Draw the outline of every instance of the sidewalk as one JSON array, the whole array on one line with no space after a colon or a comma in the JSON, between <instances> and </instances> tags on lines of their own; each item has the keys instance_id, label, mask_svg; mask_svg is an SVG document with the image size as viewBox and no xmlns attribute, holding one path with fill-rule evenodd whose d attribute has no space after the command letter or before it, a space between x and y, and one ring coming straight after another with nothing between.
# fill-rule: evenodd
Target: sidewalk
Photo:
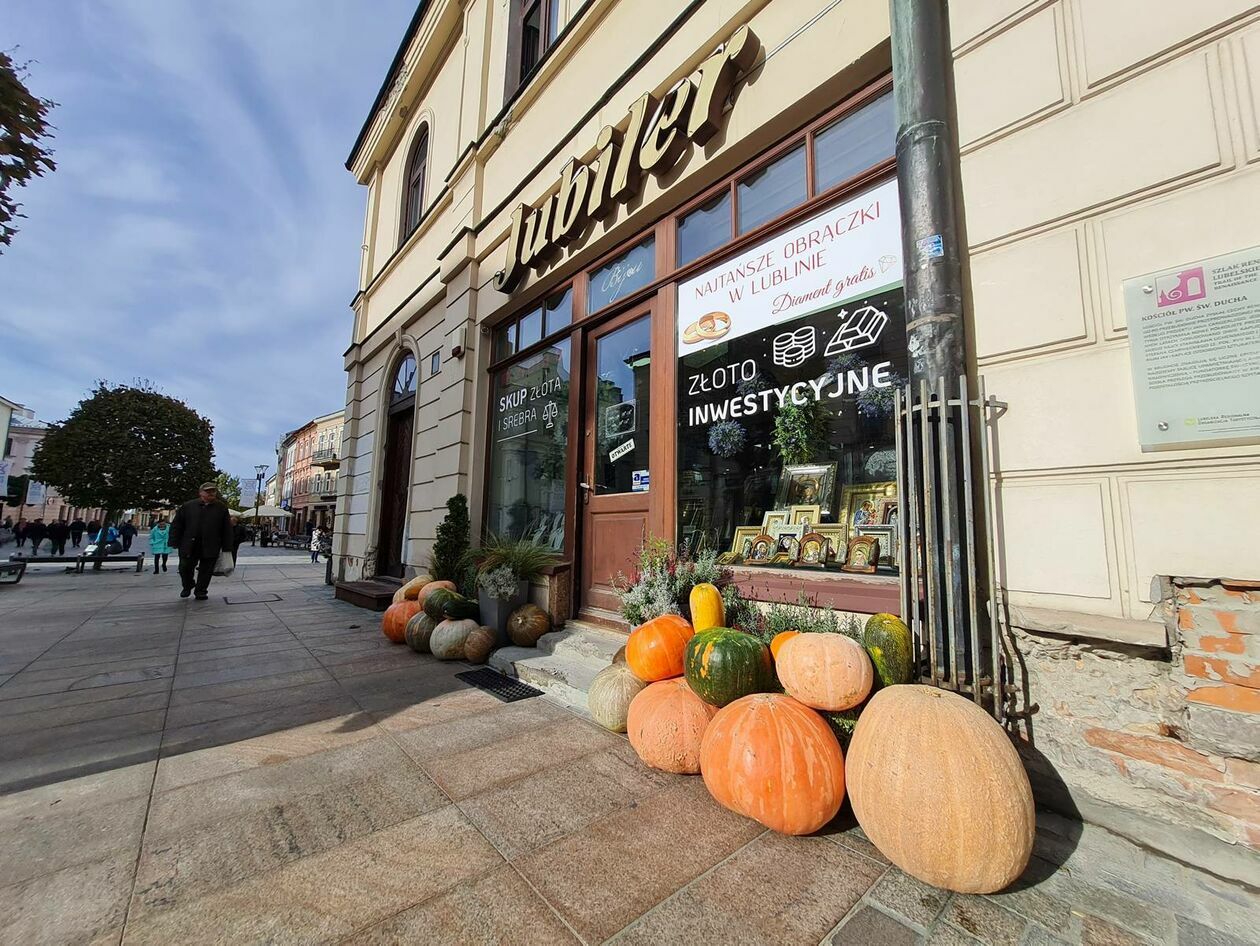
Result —
<instances>
[{"instance_id":1,"label":"sidewalk","mask_svg":"<svg viewBox=\"0 0 1260 946\"><path fill-rule=\"evenodd\" d=\"M319 566L300 553L245 548L233 577L214 581L207 603L178 599L178 577L123 569L79 576L33 568L20 585L0 589L0 943L542 943L993 944L1167 944L1225 946L1257 942L1260 914L1256 895L1145 852L1115 836L1042 813L1037 854L1025 878L1010 891L991 897L954 896L923 886L890 867L845 816L820 838L786 839L715 806L698 778L667 776L643 768L626 742L543 697L506 705L455 678L463 664L443 664L385 641L378 616L334 600Z\"/></svg>"}]
</instances>

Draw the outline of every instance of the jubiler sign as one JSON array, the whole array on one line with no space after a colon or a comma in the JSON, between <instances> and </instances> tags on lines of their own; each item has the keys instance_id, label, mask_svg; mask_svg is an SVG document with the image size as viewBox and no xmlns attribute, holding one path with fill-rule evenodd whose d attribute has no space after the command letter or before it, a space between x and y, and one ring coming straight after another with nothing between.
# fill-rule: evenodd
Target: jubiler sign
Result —
<instances>
[{"instance_id":1,"label":"jubiler sign","mask_svg":"<svg viewBox=\"0 0 1260 946\"><path fill-rule=\"evenodd\" d=\"M626 202L638 192L643 171L660 175L669 171L689 144L703 144L715 134L722 122L724 106L735 83L747 73L755 59L760 44L746 25L734 33L724 46L704 61L694 74L680 81L658 102L652 94L644 94L630 106L623 132L610 125L602 128L596 139L597 154L591 165L571 158L562 169L558 190L537 208L522 204L514 211L505 267L496 274L495 287L507 293L517 285L527 268L539 266L556 248L580 238L591 219L606 216L617 204Z\"/></svg>"}]
</instances>

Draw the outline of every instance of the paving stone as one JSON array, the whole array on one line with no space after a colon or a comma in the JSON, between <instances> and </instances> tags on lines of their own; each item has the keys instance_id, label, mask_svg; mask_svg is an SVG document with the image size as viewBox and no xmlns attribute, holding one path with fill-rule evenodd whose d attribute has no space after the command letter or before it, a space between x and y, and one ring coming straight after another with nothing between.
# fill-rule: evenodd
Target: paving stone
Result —
<instances>
[{"instance_id":1,"label":"paving stone","mask_svg":"<svg viewBox=\"0 0 1260 946\"><path fill-rule=\"evenodd\" d=\"M162 679L126 684L121 684L90 689L11 698L6 695L6 688L0 688L0 714L4 715L36 712L139 696L169 693L171 685L170 679Z\"/></svg>"},{"instance_id":2,"label":"paving stone","mask_svg":"<svg viewBox=\"0 0 1260 946\"><path fill-rule=\"evenodd\" d=\"M846 805L836 819L822 830L821 836L885 865L891 862L871 843L857 823L850 808Z\"/></svg>"},{"instance_id":3,"label":"paving stone","mask_svg":"<svg viewBox=\"0 0 1260 946\"><path fill-rule=\"evenodd\" d=\"M833 946L913 946L919 942L919 936L915 931L892 917L869 906L864 906L853 915L827 942Z\"/></svg>"},{"instance_id":4,"label":"paving stone","mask_svg":"<svg viewBox=\"0 0 1260 946\"><path fill-rule=\"evenodd\" d=\"M182 688L171 692L170 701L171 707L208 700L216 700L307 684L332 681L332 677L322 668L268 675L232 682Z\"/></svg>"},{"instance_id":5,"label":"paving stone","mask_svg":"<svg viewBox=\"0 0 1260 946\"><path fill-rule=\"evenodd\" d=\"M149 761L157 758L162 735L160 731L59 749L8 761L0 770L0 792L14 792Z\"/></svg>"},{"instance_id":6,"label":"paving stone","mask_svg":"<svg viewBox=\"0 0 1260 946\"><path fill-rule=\"evenodd\" d=\"M60 726L53 726L7 735L0 743L0 763L26 756L58 751L66 748L122 738L140 734L161 732L166 714L164 707L146 712L112 716Z\"/></svg>"},{"instance_id":7,"label":"paving stone","mask_svg":"<svg viewBox=\"0 0 1260 946\"><path fill-rule=\"evenodd\" d=\"M448 722L429 726L399 735L399 742L410 755L422 763L428 760L476 749L559 721L572 718L565 710L545 700L537 698L501 705L497 710L454 719Z\"/></svg>"},{"instance_id":8,"label":"paving stone","mask_svg":"<svg viewBox=\"0 0 1260 946\"><path fill-rule=\"evenodd\" d=\"M598 821L516 861L517 868L585 941L600 941L613 934L763 832L762 827L715 805L699 778L692 778ZM680 836L680 825L702 825L705 830L688 832L685 842Z\"/></svg>"},{"instance_id":9,"label":"paving stone","mask_svg":"<svg viewBox=\"0 0 1260 946\"><path fill-rule=\"evenodd\" d=\"M671 784L680 777L652 771L638 761L626 742L513 781L462 801L461 809L509 860L545 845Z\"/></svg>"},{"instance_id":10,"label":"paving stone","mask_svg":"<svg viewBox=\"0 0 1260 946\"><path fill-rule=\"evenodd\" d=\"M123 943L168 946L172 943L201 941L206 930L213 930L221 943L305 943L342 938L502 865L502 860L491 846L451 805L316 855L305 857L279 869L251 877L237 885L148 916L129 926Z\"/></svg>"},{"instance_id":11,"label":"paving stone","mask_svg":"<svg viewBox=\"0 0 1260 946\"><path fill-rule=\"evenodd\" d=\"M864 857L819 838L789 838L767 831L624 930L612 941L621 944L653 944L670 940L701 943L816 944L843 919L885 869Z\"/></svg>"},{"instance_id":12,"label":"paving stone","mask_svg":"<svg viewBox=\"0 0 1260 946\"><path fill-rule=\"evenodd\" d=\"M24 946L63 946L70 943L106 942L112 931L121 931L134 868L135 852L127 852L103 860L68 867L0 890L0 942Z\"/></svg>"},{"instance_id":13,"label":"paving stone","mask_svg":"<svg viewBox=\"0 0 1260 946\"><path fill-rule=\"evenodd\" d=\"M53 679L38 679L38 674L28 680L21 672L0 689L0 698L10 700L21 697L73 693L100 689L134 683L150 683L169 680L174 674L174 664L162 666L145 666L141 668L108 672L96 672L57 677Z\"/></svg>"},{"instance_id":14,"label":"paving stone","mask_svg":"<svg viewBox=\"0 0 1260 946\"><path fill-rule=\"evenodd\" d=\"M965 932L988 946L1016 946L1022 938L1028 922L1022 917L998 905L985 897L956 895L950 901L941 918L947 923Z\"/></svg>"},{"instance_id":15,"label":"paving stone","mask_svg":"<svg viewBox=\"0 0 1260 946\"><path fill-rule=\"evenodd\" d=\"M1151 941L1127 931L1096 916L1087 916L1082 918L1081 946L1145 946Z\"/></svg>"},{"instance_id":16,"label":"paving stone","mask_svg":"<svg viewBox=\"0 0 1260 946\"><path fill-rule=\"evenodd\" d=\"M892 867L871 891L870 899L890 912L900 915L918 928L925 930L933 924L942 912L950 897L949 893L923 883Z\"/></svg>"},{"instance_id":17,"label":"paving stone","mask_svg":"<svg viewBox=\"0 0 1260 946\"><path fill-rule=\"evenodd\" d=\"M381 946L406 942L476 946L558 946L579 942L512 867L504 866L401 913L346 940L346 946Z\"/></svg>"},{"instance_id":18,"label":"paving stone","mask_svg":"<svg viewBox=\"0 0 1260 946\"><path fill-rule=\"evenodd\" d=\"M1255 941L1260 940L1260 901L1257 905L1256 925L1253 929L1256 935L1249 941L1212 928L1190 919L1180 916L1176 918L1178 946L1254 946Z\"/></svg>"},{"instance_id":19,"label":"paving stone","mask_svg":"<svg viewBox=\"0 0 1260 946\"><path fill-rule=\"evenodd\" d=\"M173 689L178 691L187 688L242 681L276 674L296 671L320 669L320 665L314 658L303 652L302 654L275 659L245 661L239 665L214 669L195 670L187 673L177 672L173 684Z\"/></svg>"},{"instance_id":20,"label":"paving stone","mask_svg":"<svg viewBox=\"0 0 1260 946\"><path fill-rule=\"evenodd\" d=\"M168 701L168 694L164 691L155 694L79 704L71 706L11 715L0 713L0 737L9 737L16 734L89 722L96 720L164 709Z\"/></svg>"},{"instance_id":21,"label":"paving stone","mask_svg":"<svg viewBox=\"0 0 1260 946\"><path fill-rule=\"evenodd\" d=\"M332 680L299 686L257 691L226 699L200 701L171 707L167 712L166 725L172 729L296 705L332 700L344 696L344 691Z\"/></svg>"},{"instance_id":22,"label":"paving stone","mask_svg":"<svg viewBox=\"0 0 1260 946\"><path fill-rule=\"evenodd\" d=\"M926 946L980 946L982 941L946 922L938 922L926 940Z\"/></svg>"},{"instance_id":23,"label":"paving stone","mask_svg":"<svg viewBox=\"0 0 1260 946\"><path fill-rule=\"evenodd\" d=\"M188 752L198 749L234 743L276 733L306 724L341 718L358 710L358 706L349 697L342 694L318 701L274 708L166 730L162 745L164 755Z\"/></svg>"}]
</instances>

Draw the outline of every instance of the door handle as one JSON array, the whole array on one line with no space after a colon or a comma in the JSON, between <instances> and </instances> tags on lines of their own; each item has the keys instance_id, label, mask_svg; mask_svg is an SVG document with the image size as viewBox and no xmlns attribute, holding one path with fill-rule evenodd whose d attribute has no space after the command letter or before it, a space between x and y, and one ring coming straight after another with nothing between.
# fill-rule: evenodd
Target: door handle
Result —
<instances>
[{"instance_id":1,"label":"door handle","mask_svg":"<svg viewBox=\"0 0 1260 946\"><path fill-rule=\"evenodd\" d=\"M582 503L585 504L589 503L593 490L592 485L586 482L579 482L578 486L582 491Z\"/></svg>"},{"instance_id":2,"label":"door handle","mask_svg":"<svg viewBox=\"0 0 1260 946\"><path fill-rule=\"evenodd\" d=\"M585 482L579 482L578 487L589 492L594 488L591 485Z\"/></svg>"}]
</instances>

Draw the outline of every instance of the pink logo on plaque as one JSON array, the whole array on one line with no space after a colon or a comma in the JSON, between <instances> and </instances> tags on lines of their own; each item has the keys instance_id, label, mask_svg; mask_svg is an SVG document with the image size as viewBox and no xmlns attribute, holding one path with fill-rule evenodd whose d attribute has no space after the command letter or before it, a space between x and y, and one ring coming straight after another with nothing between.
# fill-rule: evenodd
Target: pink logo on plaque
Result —
<instances>
[{"instance_id":1,"label":"pink logo on plaque","mask_svg":"<svg viewBox=\"0 0 1260 946\"><path fill-rule=\"evenodd\" d=\"M1198 267L1156 278L1156 287L1158 294L1157 308L1178 305L1204 298L1206 294L1205 276L1203 267Z\"/></svg>"}]
</instances>

